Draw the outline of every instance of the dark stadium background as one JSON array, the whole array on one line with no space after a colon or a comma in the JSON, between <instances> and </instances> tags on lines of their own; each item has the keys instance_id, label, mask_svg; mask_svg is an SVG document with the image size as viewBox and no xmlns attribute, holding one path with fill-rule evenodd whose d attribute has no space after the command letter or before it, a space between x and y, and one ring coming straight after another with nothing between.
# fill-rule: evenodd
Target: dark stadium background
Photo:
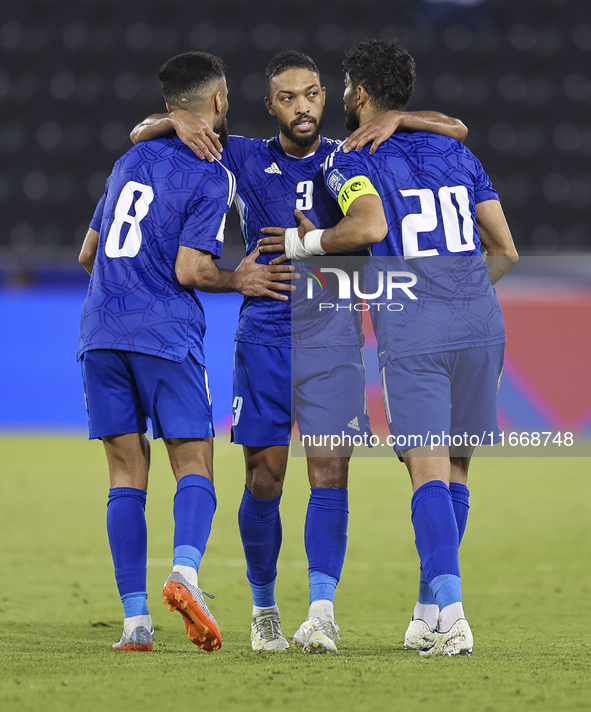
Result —
<instances>
[{"instance_id":1,"label":"dark stadium background","mask_svg":"<svg viewBox=\"0 0 591 712\"><path fill-rule=\"evenodd\" d=\"M584 254L591 250L590 212L591 188L591 13L588 0L487 0L471 8L430 5L419 0L311 1L262 3L242 0L162 1L146 0L140 3L29 0L4 4L0 24L0 96L3 102L0 123L0 339L0 428L80 427L84 416L78 372L74 359L77 322L87 276L75 260L88 223L114 161L130 147L129 132L139 120L163 107L156 76L159 66L170 56L195 48L222 55L228 67L230 132L255 137L269 137L277 131L263 104L265 63L277 52L290 47L312 55L319 67L328 95L324 133L337 139L345 136L342 114L342 56L356 40L397 37L416 57L418 80L409 109L435 109L460 118L469 126L468 146L478 155L498 190L521 255ZM237 298L217 296L207 301L220 311L210 323L210 367L223 369L214 378L222 406L217 418L227 415L230 388L229 373ZM235 217L229 224L224 261L230 265L240 258L242 247ZM563 275L561 284L589 289L589 270L585 268L575 281Z\"/></svg>"}]
</instances>

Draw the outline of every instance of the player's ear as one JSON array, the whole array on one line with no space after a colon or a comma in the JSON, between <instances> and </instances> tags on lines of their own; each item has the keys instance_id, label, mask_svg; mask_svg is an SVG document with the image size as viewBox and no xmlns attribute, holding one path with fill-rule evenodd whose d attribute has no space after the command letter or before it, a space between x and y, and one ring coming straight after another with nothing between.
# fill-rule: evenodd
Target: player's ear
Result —
<instances>
[{"instance_id":1,"label":"player's ear","mask_svg":"<svg viewBox=\"0 0 591 712\"><path fill-rule=\"evenodd\" d=\"M223 98L221 92L216 92L214 95L214 108L216 115L220 114L222 110L224 102L223 103Z\"/></svg>"},{"instance_id":2,"label":"player's ear","mask_svg":"<svg viewBox=\"0 0 591 712\"><path fill-rule=\"evenodd\" d=\"M323 96L323 106L325 106L326 100L326 89L325 87L321 87L321 91Z\"/></svg>"},{"instance_id":3,"label":"player's ear","mask_svg":"<svg viewBox=\"0 0 591 712\"><path fill-rule=\"evenodd\" d=\"M357 105L361 107L365 106L369 101L370 97L364 86L360 85L356 87L356 93Z\"/></svg>"},{"instance_id":4,"label":"player's ear","mask_svg":"<svg viewBox=\"0 0 591 712\"><path fill-rule=\"evenodd\" d=\"M270 115L275 116L276 114L273 104L272 100L268 97L264 98L265 105Z\"/></svg>"},{"instance_id":5,"label":"player's ear","mask_svg":"<svg viewBox=\"0 0 591 712\"><path fill-rule=\"evenodd\" d=\"M169 111L169 114L172 110L169 104L168 103L167 101L166 104L166 109L168 113Z\"/></svg>"}]
</instances>

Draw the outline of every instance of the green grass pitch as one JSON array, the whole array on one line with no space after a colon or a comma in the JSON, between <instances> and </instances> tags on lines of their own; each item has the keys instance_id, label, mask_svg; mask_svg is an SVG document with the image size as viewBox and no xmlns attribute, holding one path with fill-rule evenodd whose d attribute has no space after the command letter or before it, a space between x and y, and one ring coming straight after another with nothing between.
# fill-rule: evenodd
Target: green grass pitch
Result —
<instances>
[{"instance_id":1,"label":"green grass pitch","mask_svg":"<svg viewBox=\"0 0 591 712\"><path fill-rule=\"evenodd\" d=\"M410 487L403 466L392 459L358 458L352 462L349 550L335 605L342 636L338 656L305 656L294 648L282 654L253 654L249 644L250 600L237 525L237 511L243 488L243 464L240 449L219 440L216 450L218 509L200 576L201 585L218 596L211 606L222 630L223 648L209 657L187 642L181 617L162 606L160 590L170 568L174 484L160 443L155 443L147 512L149 531L148 598L156 630L155 651L143 654L111 652L110 645L121 636L122 611L115 585L105 529L107 471L101 444L80 438L0 438L0 705L2 711L182 710L423 710L571 710L591 708L589 616L591 587L591 506L588 458L476 459L471 476L472 507L461 554L465 608L476 638L473 658L427 659L402 648L403 635L414 605L418 584L418 566L409 514ZM277 589L285 635L290 637L305 617L308 602L303 527L308 490L303 459L291 460L282 507L284 534Z\"/></svg>"}]
</instances>

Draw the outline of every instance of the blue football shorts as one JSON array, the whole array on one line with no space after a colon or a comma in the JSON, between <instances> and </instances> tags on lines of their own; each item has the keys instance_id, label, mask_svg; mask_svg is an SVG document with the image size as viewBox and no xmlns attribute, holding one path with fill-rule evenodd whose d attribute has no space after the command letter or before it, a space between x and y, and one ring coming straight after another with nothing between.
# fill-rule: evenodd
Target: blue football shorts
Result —
<instances>
[{"instance_id":1,"label":"blue football shorts","mask_svg":"<svg viewBox=\"0 0 591 712\"><path fill-rule=\"evenodd\" d=\"M365 391L365 370L362 351L358 346L303 348L287 348L236 342L234 363L232 441L252 448L289 444L293 423L297 422L301 435L346 435L350 436L370 434Z\"/></svg>"},{"instance_id":2,"label":"blue football shorts","mask_svg":"<svg viewBox=\"0 0 591 712\"><path fill-rule=\"evenodd\" d=\"M85 353L81 361L86 403L89 419L89 433L90 439L122 434L147 431L147 417L151 420L154 438L178 438L197 439L214 435L211 401L206 370L190 353L184 361L180 363L141 353L116 350L92 350Z\"/></svg>"},{"instance_id":3,"label":"blue football shorts","mask_svg":"<svg viewBox=\"0 0 591 712\"><path fill-rule=\"evenodd\" d=\"M423 445L464 445L493 444L501 440L497 414L497 397L502 375L505 344L421 355L388 360L381 370L383 401L391 434L396 438L395 448L398 452Z\"/></svg>"}]
</instances>

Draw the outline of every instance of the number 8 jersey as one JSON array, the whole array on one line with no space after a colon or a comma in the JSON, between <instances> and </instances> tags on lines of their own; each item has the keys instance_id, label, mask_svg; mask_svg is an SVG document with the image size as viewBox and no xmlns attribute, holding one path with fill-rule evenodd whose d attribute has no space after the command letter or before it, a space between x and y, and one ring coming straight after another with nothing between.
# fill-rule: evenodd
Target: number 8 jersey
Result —
<instances>
[{"instance_id":1,"label":"number 8 jersey","mask_svg":"<svg viewBox=\"0 0 591 712\"><path fill-rule=\"evenodd\" d=\"M209 252L217 259L221 254L226 216L234 198L235 182L234 175L218 162L210 163L195 160L193 153L177 138L165 138L136 145L117 161L107 183L106 190L95 211L90 227L99 232L99 243L81 319L78 358L87 351L101 349L134 351L182 363L190 350L200 364L204 364L203 345L205 318L202 306L194 290L181 286L175 275L175 260L180 245Z\"/></svg>"},{"instance_id":2,"label":"number 8 jersey","mask_svg":"<svg viewBox=\"0 0 591 712\"><path fill-rule=\"evenodd\" d=\"M388 224L388 233L383 241L373 246L371 264L366 273L366 294L381 293L383 298L368 301L377 336L381 366L385 359L487 346L505 342L503 315L495 291L488 277L488 268L482 258L476 222L475 205L488 200L498 200L498 196L477 158L455 139L423 132L396 134L381 145L373 155L369 154L369 145L360 151L344 154L338 149L324 163L325 186L345 214L355 198L365 194L380 195ZM389 281L414 282L409 290L393 288L389 299L387 288L379 289ZM402 272L406 277L387 273Z\"/></svg>"}]
</instances>

